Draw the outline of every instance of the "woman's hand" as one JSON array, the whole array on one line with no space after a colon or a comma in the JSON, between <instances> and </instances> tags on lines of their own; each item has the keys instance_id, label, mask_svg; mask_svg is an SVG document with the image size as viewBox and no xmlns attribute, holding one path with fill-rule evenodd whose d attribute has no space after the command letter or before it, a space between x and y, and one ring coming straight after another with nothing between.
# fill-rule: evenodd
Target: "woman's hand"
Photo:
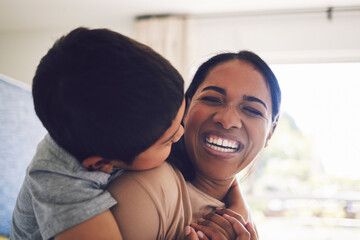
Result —
<instances>
[{"instance_id":1,"label":"woman's hand","mask_svg":"<svg viewBox=\"0 0 360 240\"><path fill-rule=\"evenodd\" d=\"M195 229L189 226L187 226L184 231L185 233L185 235L184 240L209 240L209 238L207 238L201 231L197 231L196 233Z\"/></svg>"},{"instance_id":2,"label":"woman's hand","mask_svg":"<svg viewBox=\"0 0 360 240\"><path fill-rule=\"evenodd\" d=\"M228 209L217 209L216 212L206 214L197 224L191 224L195 231L199 232L201 234L197 234L197 238L187 238L190 239L211 239L220 240L225 239L246 240L257 240L258 238L254 225L250 222L246 223L245 222L241 215L235 212ZM205 235L204 237L198 236L204 233Z\"/></svg>"}]
</instances>

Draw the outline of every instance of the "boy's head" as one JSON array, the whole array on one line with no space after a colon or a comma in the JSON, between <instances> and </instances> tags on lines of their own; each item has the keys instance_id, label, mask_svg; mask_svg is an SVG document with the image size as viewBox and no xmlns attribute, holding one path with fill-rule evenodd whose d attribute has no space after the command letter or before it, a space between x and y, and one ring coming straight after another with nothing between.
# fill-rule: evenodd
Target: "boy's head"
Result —
<instances>
[{"instance_id":1,"label":"boy's head","mask_svg":"<svg viewBox=\"0 0 360 240\"><path fill-rule=\"evenodd\" d=\"M99 156L106 161L120 160L128 165L132 164L134 158L158 141L176 121L180 107L183 102L183 79L176 69L165 59L150 48L118 33L105 29L93 29L79 28L71 31L68 35L61 37L41 60L33 80L33 96L36 113L51 136L58 144L77 158L81 162L90 157Z\"/></svg>"}]
</instances>

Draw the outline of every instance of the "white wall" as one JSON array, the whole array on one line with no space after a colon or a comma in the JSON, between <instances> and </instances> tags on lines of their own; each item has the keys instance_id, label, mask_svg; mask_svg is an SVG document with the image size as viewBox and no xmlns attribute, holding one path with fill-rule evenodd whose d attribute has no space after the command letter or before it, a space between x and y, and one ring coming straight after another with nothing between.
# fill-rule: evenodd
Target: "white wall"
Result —
<instances>
[{"instance_id":1,"label":"white wall","mask_svg":"<svg viewBox=\"0 0 360 240\"><path fill-rule=\"evenodd\" d=\"M60 34L52 32L9 32L3 33L2 31L0 41L0 72L3 74L20 81L27 83L31 83L35 71L36 65L40 59L46 52L56 38Z\"/></svg>"},{"instance_id":2,"label":"white wall","mask_svg":"<svg viewBox=\"0 0 360 240\"><path fill-rule=\"evenodd\" d=\"M360 11L334 12L332 20L328 20L325 12L321 13L241 16L224 18L195 17L193 21L194 35L190 62L187 67L189 74L184 76L188 82L194 70L204 59L216 52L229 50L234 51L245 49L254 51L270 63L333 62L360 62ZM0 32L0 73L30 84L39 60L58 37L72 29L71 27L53 30L13 32ZM121 21L121 24L103 25L133 38L133 18L126 21Z\"/></svg>"},{"instance_id":3,"label":"white wall","mask_svg":"<svg viewBox=\"0 0 360 240\"><path fill-rule=\"evenodd\" d=\"M195 18L194 23L197 41L195 58L192 64L192 68L215 52L226 51L238 51L244 49L254 51L271 64L278 63L328 62L360 62L360 11L350 11L348 12L334 12L332 20L328 20L325 12L319 13L308 13L286 14L255 16L241 16L225 18Z\"/></svg>"},{"instance_id":4,"label":"white wall","mask_svg":"<svg viewBox=\"0 0 360 240\"><path fill-rule=\"evenodd\" d=\"M56 39L69 32L69 31L77 26L75 25L55 30L11 31L0 32L0 74L2 74L25 83L31 84L37 66L40 60L52 45ZM129 21L124 21L120 24L111 26L110 25L96 26L89 26L90 28L95 27L103 27L107 26L109 28L131 37L133 33L133 22L131 18Z\"/></svg>"}]
</instances>

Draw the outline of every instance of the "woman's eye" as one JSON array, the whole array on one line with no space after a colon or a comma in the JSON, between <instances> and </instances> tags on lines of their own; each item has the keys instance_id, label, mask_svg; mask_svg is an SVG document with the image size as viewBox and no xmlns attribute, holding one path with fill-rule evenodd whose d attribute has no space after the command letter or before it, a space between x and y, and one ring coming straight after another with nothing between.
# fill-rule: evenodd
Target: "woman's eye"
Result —
<instances>
[{"instance_id":1,"label":"woman's eye","mask_svg":"<svg viewBox=\"0 0 360 240\"><path fill-rule=\"evenodd\" d=\"M252 115L261 116L263 116L263 114L259 111L253 108L248 107L244 107L246 108L243 108L246 112Z\"/></svg>"},{"instance_id":2,"label":"woman's eye","mask_svg":"<svg viewBox=\"0 0 360 240\"><path fill-rule=\"evenodd\" d=\"M219 98L213 97L203 97L201 98L200 99L200 100L205 102L214 104L221 103L221 100Z\"/></svg>"}]
</instances>

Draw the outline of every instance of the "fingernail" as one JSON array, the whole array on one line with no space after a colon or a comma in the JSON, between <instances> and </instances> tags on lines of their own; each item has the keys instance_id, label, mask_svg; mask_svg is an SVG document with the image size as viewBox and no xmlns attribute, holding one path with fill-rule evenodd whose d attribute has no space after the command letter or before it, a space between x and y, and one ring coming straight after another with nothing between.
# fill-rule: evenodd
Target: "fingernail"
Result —
<instances>
[{"instance_id":1,"label":"fingernail","mask_svg":"<svg viewBox=\"0 0 360 240\"><path fill-rule=\"evenodd\" d=\"M250 221L252 222L250 222L252 227L255 229L255 225L254 222Z\"/></svg>"},{"instance_id":2,"label":"fingernail","mask_svg":"<svg viewBox=\"0 0 360 240\"><path fill-rule=\"evenodd\" d=\"M215 209L216 213L217 213L221 215L223 214L223 210L225 209L219 207L217 209L216 207L216 211Z\"/></svg>"},{"instance_id":3,"label":"fingernail","mask_svg":"<svg viewBox=\"0 0 360 240\"><path fill-rule=\"evenodd\" d=\"M199 218L197 222L200 223L204 222L206 220L202 218Z\"/></svg>"},{"instance_id":4,"label":"fingernail","mask_svg":"<svg viewBox=\"0 0 360 240\"><path fill-rule=\"evenodd\" d=\"M245 226L250 227L254 229L254 225L253 222L250 221L246 223Z\"/></svg>"},{"instance_id":5,"label":"fingernail","mask_svg":"<svg viewBox=\"0 0 360 240\"><path fill-rule=\"evenodd\" d=\"M185 236L186 236L190 235L191 231L191 227L190 226L186 226L185 229L184 233L185 231Z\"/></svg>"},{"instance_id":6,"label":"fingernail","mask_svg":"<svg viewBox=\"0 0 360 240\"><path fill-rule=\"evenodd\" d=\"M204 234L200 231L198 231L197 234L200 239L203 239L204 238Z\"/></svg>"},{"instance_id":7,"label":"fingernail","mask_svg":"<svg viewBox=\"0 0 360 240\"><path fill-rule=\"evenodd\" d=\"M205 212L201 215L204 217L205 217L210 213L212 212Z\"/></svg>"},{"instance_id":8,"label":"fingernail","mask_svg":"<svg viewBox=\"0 0 360 240\"><path fill-rule=\"evenodd\" d=\"M222 216L227 219L229 219L227 220L231 219L231 216L227 214L224 213Z\"/></svg>"}]
</instances>

